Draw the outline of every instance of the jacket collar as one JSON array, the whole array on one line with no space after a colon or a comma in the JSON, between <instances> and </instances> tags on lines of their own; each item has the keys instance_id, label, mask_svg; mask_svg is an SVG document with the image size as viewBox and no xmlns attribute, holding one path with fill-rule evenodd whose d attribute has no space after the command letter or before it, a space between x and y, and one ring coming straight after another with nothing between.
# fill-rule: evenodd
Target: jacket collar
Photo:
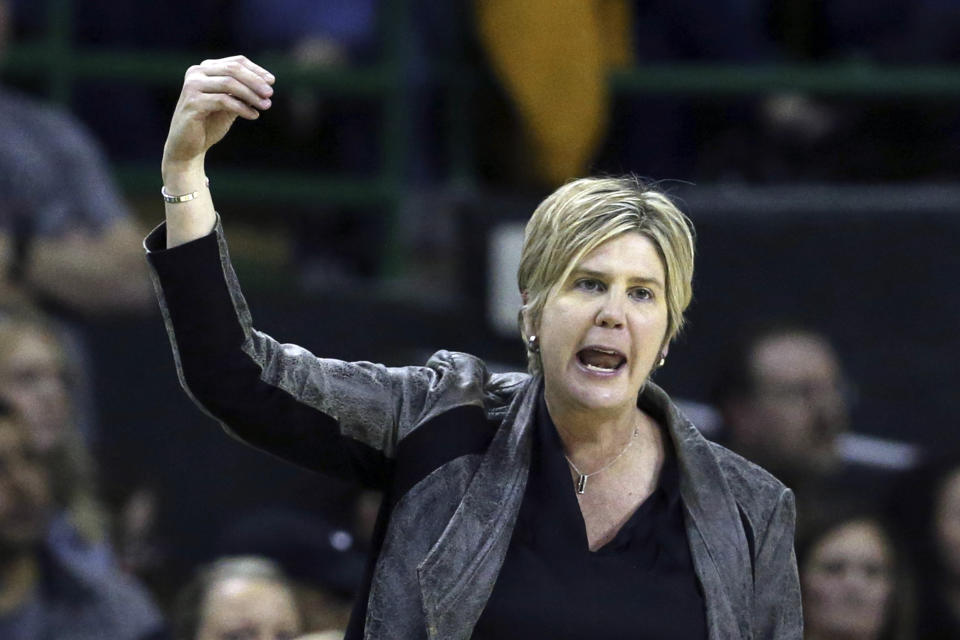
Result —
<instances>
[{"instance_id":1,"label":"jacket collar","mask_svg":"<svg viewBox=\"0 0 960 640\"><path fill-rule=\"evenodd\" d=\"M541 377L530 378L514 397L507 413L462 500L438 541L417 568L429 637L447 639L468 638L489 597L507 551L526 486L529 468L532 432ZM748 546L738 508L711 445L680 412L660 388L649 382L638 397L638 404L665 425L674 443L680 474L680 489L687 515L687 532L696 571L706 595L708 625L711 640L750 637L748 612L752 610L752 587Z\"/></svg>"}]
</instances>

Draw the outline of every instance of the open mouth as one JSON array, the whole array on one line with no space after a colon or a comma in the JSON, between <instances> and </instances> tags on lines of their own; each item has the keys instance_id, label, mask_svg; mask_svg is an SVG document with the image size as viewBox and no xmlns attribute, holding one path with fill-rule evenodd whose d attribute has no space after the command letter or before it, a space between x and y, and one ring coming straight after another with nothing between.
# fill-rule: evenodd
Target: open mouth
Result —
<instances>
[{"instance_id":1,"label":"open mouth","mask_svg":"<svg viewBox=\"0 0 960 640\"><path fill-rule=\"evenodd\" d=\"M597 347L588 347L581 350L577 353L577 357L580 363L588 370L603 373L611 373L616 371L622 367L626 362L626 356L615 350Z\"/></svg>"}]
</instances>

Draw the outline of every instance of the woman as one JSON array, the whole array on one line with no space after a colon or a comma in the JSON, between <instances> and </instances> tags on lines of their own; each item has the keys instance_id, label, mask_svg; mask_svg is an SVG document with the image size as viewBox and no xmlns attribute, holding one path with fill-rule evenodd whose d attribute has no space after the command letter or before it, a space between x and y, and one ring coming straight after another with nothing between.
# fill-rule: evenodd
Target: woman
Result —
<instances>
[{"instance_id":1,"label":"woman","mask_svg":"<svg viewBox=\"0 0 960 640\"><path fill-rule=\"evenodd\" d=\"M58 475L63 473L55 456L45 455L36 448L30 424L0 400L0 565L0 636L6 640L45 638L72 640L95 638L113 638L119 640L144 640L166 637L163 621L144 589L109 563L98 561L100 557L69 523L60 525L61 536L55 539L51 533L63 519L58 493Z\"/></svg>"},{"instance_id":2,"label":"woman","mask_svg":"<svg viewBox=\"0 0 960 640\"><path fill-rule=\"evenodd\" d=\"M167 222L145 240L183 384L200 404L239 438L294 462L385 491L373 547L375 561L348 630L347 638L633 637L644 628L652 638L800 638L802 625L793 545L793 495L764 471L704 439L648 377L663 362L691 295L693 243L691 225L666 197L630 179L580 180L564 186L541 203L528 225L518 284L525 300L519 316L528 351L530 374L492 375L475 356L440 351L423 367L396 368L318 358L296 346L280 344L253 329L229 259L204 174L205 152L225 135L236 116L252 120L270 106L274 76L244 56L205 62L189 69L171 125L162 164Z\"/></svg>"},{"instance_id":3,"label":"woman","mask_svg":"<svg viewBox=\"0 0 960 640\"><path fill-rule=\"evenodd\" d=\"M804 605L805 637L809 640L908 640L914 637L912 628L914 605L911 579L905 565L905 559L887 529L875 515L848 512L813 525L798 547L800 573Z\"/></svg>"},{"instance_id":4,"label":"woman","mask_svg":"<svg viewBox=\"0 0 960 640\"><path fill-rule=\"evenodd\" d=\"M91 456L74 419L69 383L74 378L62 341L54 327L43 316L21 309L2 309L0 313L0 398L13 408L28 428L31 449L37 454L49 458L54 472L52 482L58 513L51 525L47 540L55 552L68 554L71 560L95 571L105 567L114 561L106 543L106 515L97 497Z\"/></svg>"},{"instance_id":5,"label":"woman","mask_svg":"<svg viewBox=\"0 0 960 640\"><path fill-rule=\"evenodd\" d=\"M246 639L292 640L302 633L301 618L292 585L277 564L269 560L253 556L238 556L220 559L200 569L189 584L179 594L174 613L174 640L233 640Z\"/></svg>"}]
</instances>

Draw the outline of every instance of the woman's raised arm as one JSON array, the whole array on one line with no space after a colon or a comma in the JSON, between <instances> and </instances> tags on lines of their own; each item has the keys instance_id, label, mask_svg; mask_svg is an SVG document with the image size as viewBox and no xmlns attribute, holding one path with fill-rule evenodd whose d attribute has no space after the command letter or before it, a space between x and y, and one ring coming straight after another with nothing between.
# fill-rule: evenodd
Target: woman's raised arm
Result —
<instances>
[{"instance_id":1,"label":"woman's raised arm","mask_svg":"<svg viewBox=\"0 0 960 640\"><path fill-rule=\"evenodd\" d=\"M484 407L490 380L481 360L461 354L439 352L426 366L391 368L378 364L321 358L296 345L283 344L256 329L230 260L225 237L215 230L218 221L204 178L205 152L224 137L237 117L256 119L271 103L273 75L242 56L204 62L188 69L164 150L163 169L167 225L152 232L144 241L181 383L197 404L242 441L308 468L381 489L390 485L401 440L437 415L462 406ZM318 319L317 330L323 331L323 318Z\"/></svg>"},{"instance_id":2,"label":"woman's raised arm","mask_svg":"<svg viewBox=\"0 0 960 640\"><path fill-rule=\"evenodd\" d=\"M162 171L165 196L188 196L177 202L166 201L167 247L174 247L209 234L217 221L209 189L205 185L206 180L204 166L206 152L224 137L237 117L255 121L261 111L270 108L274 77L268 71L241 55L215 60L207 60L186 70L182 91L174 112L164 149Z\"/></svg>"}]
</instances>

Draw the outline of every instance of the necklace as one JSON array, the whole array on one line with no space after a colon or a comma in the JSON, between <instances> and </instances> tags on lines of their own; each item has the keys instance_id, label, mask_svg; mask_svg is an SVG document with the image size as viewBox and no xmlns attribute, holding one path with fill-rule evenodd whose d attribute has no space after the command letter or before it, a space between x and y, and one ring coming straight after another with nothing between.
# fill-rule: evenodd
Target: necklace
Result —
<instances>
[{"instance_id":1,"label":"necklace","mask_svg":"<svg viewBox=\"0 0 960 640\"><path fill-rule=\"evenodd\" d=\"M578 476L577 483L577 493L581 495L584 494L589 477L599 474L610 467L619 459L624 455L636 439L639 433L639 427L635 427L632 435L629 441L617 455L600 468L593 472L586 474L580 471L570 458L565 454L564 456L570 466Z\"/></svg>"}]
</instances>

